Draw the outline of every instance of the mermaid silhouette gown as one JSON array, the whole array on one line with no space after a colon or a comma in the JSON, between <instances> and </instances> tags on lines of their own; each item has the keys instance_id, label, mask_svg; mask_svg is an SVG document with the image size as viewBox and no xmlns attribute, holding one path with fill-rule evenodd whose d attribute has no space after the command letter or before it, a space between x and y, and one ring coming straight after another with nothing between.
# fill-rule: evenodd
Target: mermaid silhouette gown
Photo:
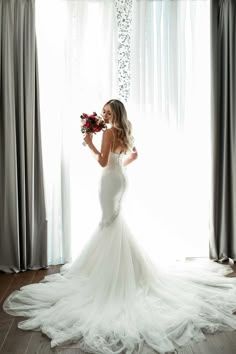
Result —
<instances>
[{"instance_id":1,"label":"mermaid silhouette gown","mask_svg":"<svg viewBox=\"0 0 236 354\"><path fill-rule=\"evenodd\" d=\"M78 257L70 267L62 267L60 273L46 276L41 282L24 286L10 294L4 303L3 308L8 314L28 317L23 321L19 322L18 327L24 330L40 330L51 339L51 347L76 342L82 350L94 353L132 353L139 350L144 343L155 350L162 353L173 350L194 340L202 340L207 332L213 333L219 330L236 330L236 316L232 314L236 307L236 280L225 276L213 267L198 267L187 265L181 270L174 267L170 273L158 268L145 253L133 236L122 214L122 201L127 184L126 171L122 163L124 153L118 154L111 152L107 166L102 171L99 194L102 211L101 221Z\"/></svg>"}]
</instances>

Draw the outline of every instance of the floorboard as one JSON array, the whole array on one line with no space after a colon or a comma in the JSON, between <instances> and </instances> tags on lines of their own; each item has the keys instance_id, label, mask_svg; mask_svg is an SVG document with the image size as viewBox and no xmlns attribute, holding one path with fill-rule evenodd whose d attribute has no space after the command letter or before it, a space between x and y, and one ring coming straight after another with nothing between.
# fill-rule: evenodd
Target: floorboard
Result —
<instances>
[{"instance_id":1,"label":"floorboard","mask_svg":"<svg viewBox=\"0 0 236 354\"><path fill-rule=\"evenodd\" d=\"M25 352L25 354L51 354L56 353L56 349L54 348L52 349L50 345L50 341L47 336L46 336L40 332L33 332L28 344L28 346Z\"/></svg>"}]
</instances>

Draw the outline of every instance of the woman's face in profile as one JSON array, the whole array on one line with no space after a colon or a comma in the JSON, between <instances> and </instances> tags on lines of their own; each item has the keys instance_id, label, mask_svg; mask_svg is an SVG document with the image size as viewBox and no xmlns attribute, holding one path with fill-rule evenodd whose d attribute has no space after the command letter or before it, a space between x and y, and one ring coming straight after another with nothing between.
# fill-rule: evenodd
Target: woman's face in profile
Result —
<instances>
[{"instance_id":1,"label":"woman's face in profile","mask_svg":"<svg viewBox=\"0 0 236 354\"><path fill-rule=\"evenodd\" d=\"M107 123L111 123L112 121L112 116L113 116L111 108L109 104L107 106L106 104L103 108L103 113L102 111L103 118L106 124Z\"/></svg>"}]
</instances>

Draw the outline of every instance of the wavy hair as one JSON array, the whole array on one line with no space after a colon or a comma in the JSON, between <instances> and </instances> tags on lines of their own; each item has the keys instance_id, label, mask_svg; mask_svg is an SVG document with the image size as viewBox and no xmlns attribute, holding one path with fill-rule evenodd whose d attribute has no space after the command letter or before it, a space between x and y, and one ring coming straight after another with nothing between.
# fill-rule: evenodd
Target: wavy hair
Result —
<instances>
[{"instance_id":1,"label":"wavy hair","mask_svg":"<svg viewBox=\"0 0 236 354\"><path fill-rule=\"evenodd\" d=\"M132 134L132 126L130 122L127 117L127 112L125 107L123 103L120 101L116 99L112 99L105 103L104 108L106 105L110 105L113 115L112 123L113 127L117 129L117 139L126 150L132 150L133 146L133 142L134 140Z\"/></svg>"}]
</instances>

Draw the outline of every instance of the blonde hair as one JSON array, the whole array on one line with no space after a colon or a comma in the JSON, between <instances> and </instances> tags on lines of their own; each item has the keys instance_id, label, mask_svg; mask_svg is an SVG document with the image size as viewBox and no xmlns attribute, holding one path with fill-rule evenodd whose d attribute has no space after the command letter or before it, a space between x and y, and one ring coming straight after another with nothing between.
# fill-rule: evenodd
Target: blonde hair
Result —
<instances>
[{"instance_id":1,"label":"blonde hair","mask_svg":"<svg viewBox=\"0 0 236 354\"><path fill-rule=\"evenodd\" d=\"M110 105L113 115L112 123L113 127L117 129L117 138L118 140L125 149L126 151L128 150L132 150L133 146L132 126L130 122L127 117L127 112L125 107L123 103L120 101L116 99L111 99L103 106L105 107L106 105Z\"/></svg>"}]
</instances>

